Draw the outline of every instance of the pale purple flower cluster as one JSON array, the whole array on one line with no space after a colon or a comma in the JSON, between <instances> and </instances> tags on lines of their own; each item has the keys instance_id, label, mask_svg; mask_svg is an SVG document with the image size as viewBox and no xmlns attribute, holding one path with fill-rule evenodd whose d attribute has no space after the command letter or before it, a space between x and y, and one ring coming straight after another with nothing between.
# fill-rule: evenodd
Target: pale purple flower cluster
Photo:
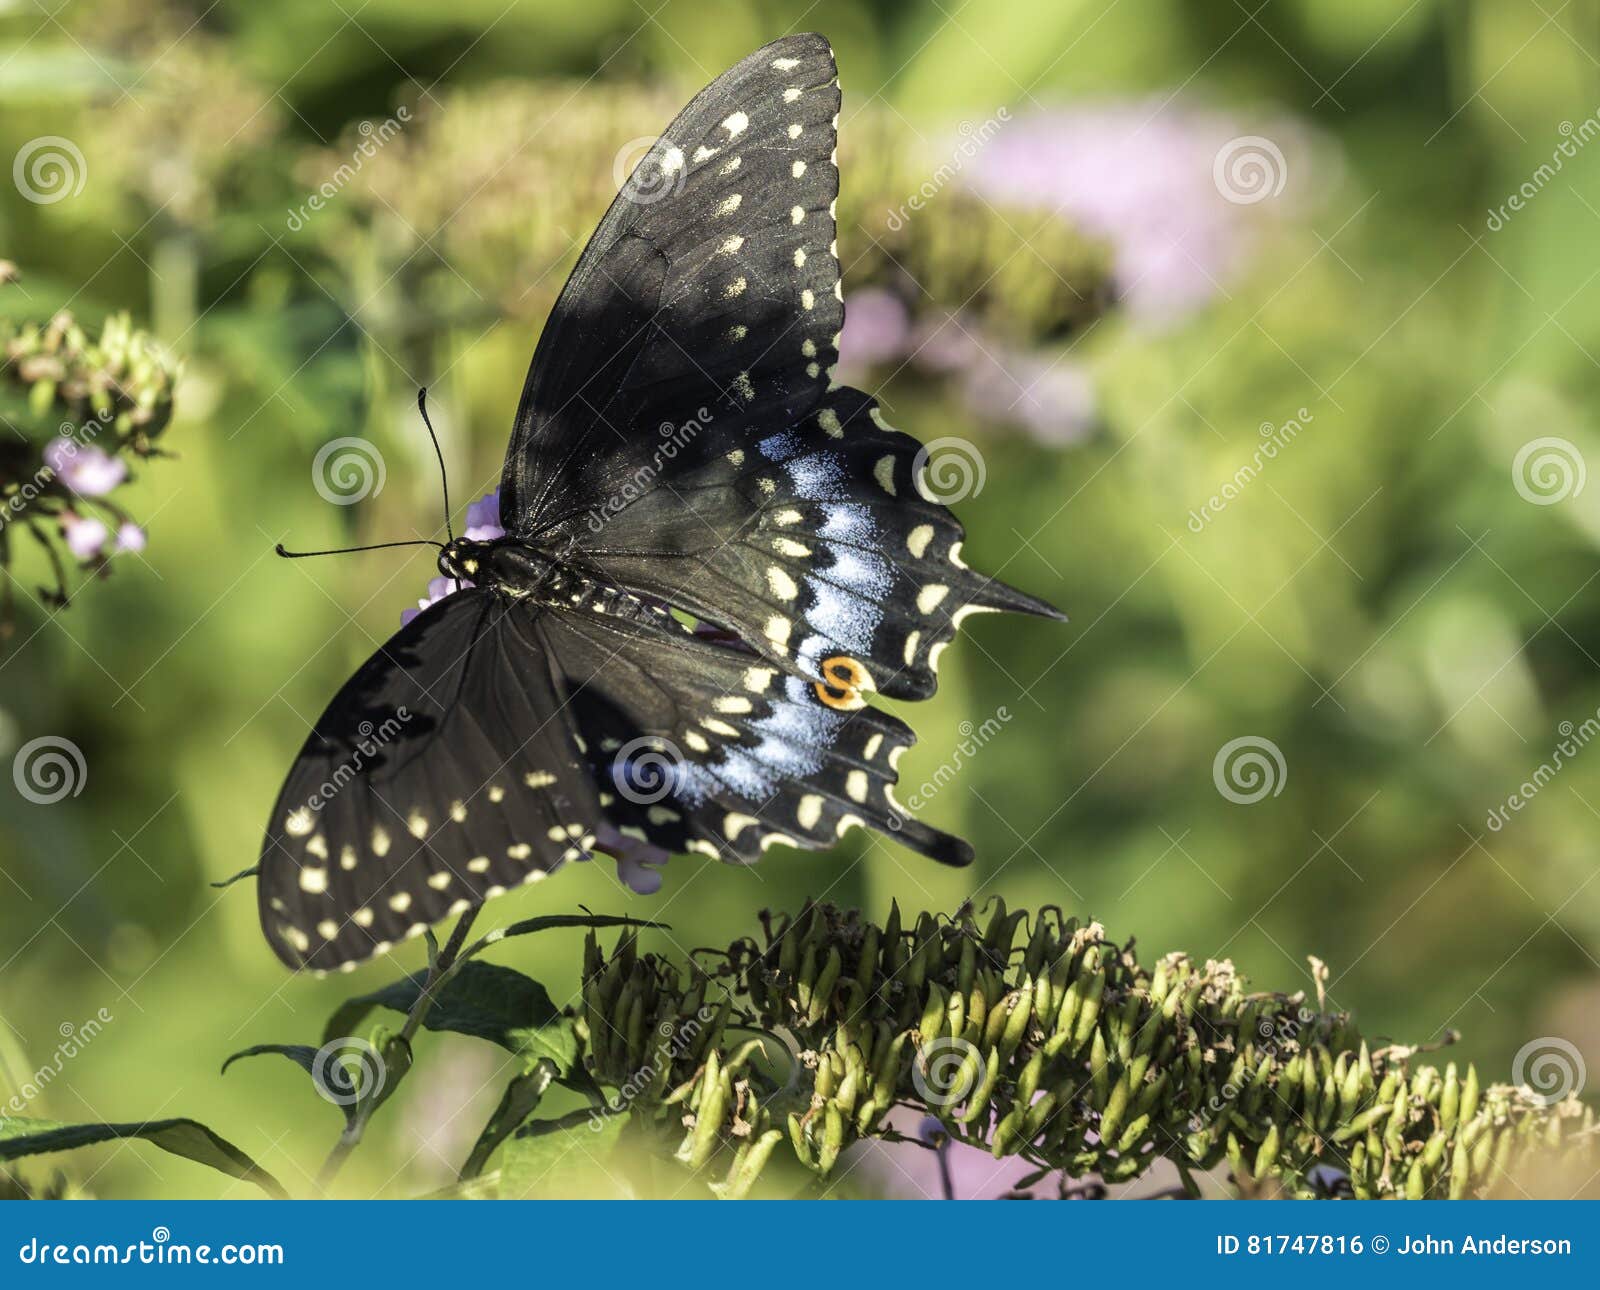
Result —
<instances>
[{"instance_id":1,"label":"pale purple flower cluster","mask_svg":"<svg viewBox=\"0 0 1600 1290\"><path fill-rule=\"evenodd\" d=\"M664 879L657 869L671 858L671 853L644 841L624 836L608 823L602 822L596 827L597 849L615 857L619 880L634 892L645 895L655 894L660 888ZM469 541L486 542L504 536L505 532L500 523L499 493L497 489L468 506L465 536ZM419 600L417 607L403 611L401 617L402 626L407 624L426 608L463 587L473 586L472 582L437 576L429 580L426 596Z\"/></svg>"},{"instance_id":2,"label":"pale purple flower cluster","mask_svg":"<svg viewBox=\"0 0 1600 1290\"><path fill-rule=\"evenodd\" d=\"M84 444L63 436L52 441L44 450L43 459L53 476L79 499L102 500L127 479L128 473L126 462L93 444ZM69 508L61 511L58 518L64 542L70 554L80 562L88 563L116 553L142 551L146 545L146 535L143 529L129 519L117 518L115 532L104 519Z\"/></svg>"}]
</instances>

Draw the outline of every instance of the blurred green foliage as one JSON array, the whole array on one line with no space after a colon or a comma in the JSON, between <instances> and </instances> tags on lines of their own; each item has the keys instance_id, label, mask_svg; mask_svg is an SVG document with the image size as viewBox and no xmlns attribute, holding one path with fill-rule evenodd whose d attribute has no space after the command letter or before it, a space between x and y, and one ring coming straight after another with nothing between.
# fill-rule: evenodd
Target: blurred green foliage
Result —
<instances>
[{"instance_id":1,"label":"blurred green foliage","mask_svg":"<svg viewBox=\"0 0 1600 1290\"><path fill-rule=\"evenodd\" d=\"M1053 903L1138 933L1146 950L1231 958L1255 980L1293 989L1313 952L1331 964L1330 1000L1375 1036L1465 1033L1460 1056L1502 1080L1529 1038L1562 1035L1598 1061L1600 751L1581 753L1498 831L1485 821L1600 704L1600 487L1539 506L1519 492L1512 463L1531 439L1556 436L1600 463L1592 410L1600 380L1600 157L1581 153L1497 232L1485 222L1600 104L1596 7L1515 5L1287 0L1264 8L1007 0L964 7L822 0L803 19L834 41L842 73L840 247L848 287L891 286L925 319L960 310L982 343L1081 368L1095 391L1094 432L1067 447L1039 443L919 364L873 371L892 421L925 439L960 435L982 448L987 485L960 505L971 562L1066 608L1068 627L978 619L946 658L939 697L912 714L924 744L901 767L911 785L937 772L970 722L1011 715L923 812L977 844L976 869L949 873L859 831L831 855L774 854L755 871L675 860L659 897L632 896L599 864L496 902L493 921L576 905L666 920L676 946L725 943L756 911L822 895L842 905L938 907L1001 893L1015 906ZM206 885L252 863L280 776L322 703L421 591L431 564L391 552L292 566L270 558L276 540L311 546L431 534L438 484L410 402L419 383L432 386L459 502L491 489L538 323L617 182L612 160L719 69L788 27L778 4L379 0L367 4L70 2L0 7L0 161L44 135L73 140L87 169L81 192L45 203L0 186L0 254L25 274L0 290L4 318L42 322L68 307L91 328L127 309L185 362L166 450L117 496L150 531L150 546L57 615L21 603L0 661L0 750L48 732L81 747L89 772L81 794L48 807L0 792L0 1056L9 1086L53 1061L62 1029L104 1009L115 1017L26 1110L56 1121L199 1117L300 1191L340 1121L271 1111L302 1091L287 1064L252 1063L219 1080L222 1057L265 1036L309 1039L352 982L287 979L261 943L251 890ZM1297 129L1279 212L1247 226L1250 252L1200 309L1153 328L1109 302L1109 247L1050 211L998 207L953 183L895 234L883 222L949 153L957 122L1108 101L1156 115L1196 104L1228 113L1242 135ZM388 1113L407 1127L351 1162L352 1189L400 1195L440 1184L494 1104L497 1072L474 1050L441 1044ZM100 1195L218 1195L215 1176L170 1158L106 1147L81 1183ZM385 488L358 508L333 508L311 486L315 449L346 433L373 438L389 463ZM1212 758L1242 735L1271 740L1287 769L1279 793L1245 806L1218 793ZM1301 408L1305 429L1197 533L1189 520ZM402 107L413 118L297 229L290 216ZM515 959L564 999L577 987L575 945L546 944ZM22 552L14 573L30 589L46 576Z\"/></svg>"}]
</instances>

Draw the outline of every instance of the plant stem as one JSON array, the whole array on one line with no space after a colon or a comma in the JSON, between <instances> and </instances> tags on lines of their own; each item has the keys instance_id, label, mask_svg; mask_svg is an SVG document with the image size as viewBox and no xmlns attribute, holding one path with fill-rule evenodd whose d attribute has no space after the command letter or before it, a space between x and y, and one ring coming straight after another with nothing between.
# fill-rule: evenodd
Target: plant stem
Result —
<instances>
[{"instance_id":1,"label":"plant stem","mask_svg":"<svg viewBox=\"0 0 1600 1290\"><path fill-rule=\"evenodd\" d=\"M462 964L482 947L486 940L480 940L463 953L461 948L479 911L476 907L460 915L443 949L434 953L435 942L429 933L430 964L423 986L395 1040L405 1046L408 1057L403 1065L391 1069L388 1054L384 1054L384 1083L373 1097L359 1101L355 1112L319 1170L316 1181L318 1191L325 1193L348 1157L361 1142L368 1123L379 1107L389 1098L409 1070L409 1053L411 1042L424 1023L442 987L456 972Z\"/></svg>"}]
</instances>

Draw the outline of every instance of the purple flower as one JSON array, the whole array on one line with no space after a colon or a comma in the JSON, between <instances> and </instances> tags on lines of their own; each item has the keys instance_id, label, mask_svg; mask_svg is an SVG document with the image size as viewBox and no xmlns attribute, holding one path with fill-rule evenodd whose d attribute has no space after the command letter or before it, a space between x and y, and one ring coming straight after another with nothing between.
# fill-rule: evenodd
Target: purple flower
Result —
<instances>
[{"instance_id":1,"label":"purple flower","mask_svg":"<svg viewBox=\"0 0 1600 1290\"><path fill-rule=\"evenodd\" d=\"M984 416L1018 423L1040 441L1052 446L1079 442L1086 437L1095 425L1096 403L1093 387L1086 371L1068 358L1043 354L1003 354L979 353L965 374L965 390L969 403Z\"/></svg>"},{"instance_id":2,"label":"purple flower","mask_svg":"<svg viewBox=\"0 0 1600 1290\"><path fill-rule=\"evenodd\" d=\"M671 858L671 853L650 843L623 835L612 824L602 821L596 827L597 848L613 856L616 860L619 879L635 893L645 895L655 894L661 887L664 878L655 868L664 864Z\"/></svg>"},{"instance_id":3,"label":"purple flower","mask_svg":"<svg viewBox=\"0 0 1600 1290\"><path fill-rule=\"evenodd\" d=\"M100 497L109 493L124 481L127 475L126 463L93 445L81 445L68 438L60 437L50 443L43 452L44 461L55 475L73 492L86 497Z\"/></svg>"},{"instance_id":4,"label":"purple flower","mask_svg":"<svg viewBox=\"0 0 1600 1290\"><path fill-rule=\"evenodd\" d=\"M1016 119L978 154L968 172L975 187L994 201L1058 211L1112 247L1114 278L1130 313L1140 321L1159 325L1174 322L1209 301L1246 260L1258 221L1219 191L1213 172L1219 153L1246 130L1219 114L1148 101L1046 111ZM1273 130L1280 138L1297 132L1287 124ZM1277 204L1269 201L1251 210L1264 213Z\"/></svg>"},{"instance_id":5,"label":"purple flower","mask_svg":"<svg viewBox=\"0 0 1600 1290\"><path fill-rule=\"evenodd\" d=\"M467 526L464 536L470 541L489 541L504 536L505 532L499 522L500 513L499 492L495 490L469 506L467 510Z\"/></svg>"},{"instance_id":6,"label":"purple flower","mask_svg":"<svg viewBox=\"0 0 1600 1290\"><path fill-rule=\"evenodd\" d=\"M899 358L905 354L911 334L909 316L905 306L895 294L881 288L867 288L852 292L846 305L844 326L839 343L840 363L851 371L860 371Z\"/></svg>"},{"instance_id":7,"label":"purple flower","mask_svg":"<svg viewBox=\"0 0 1600 1290\"><path fill-rule=\"evenodd\" d=\"M120 552L141 552L147 547L147 533L139 526L131 522L122 522L117 531L116 550Z\"/></svg>"},{"instance_id":8,"label":"purple flower","mask_svg":"<svg viewBox=\"0 0 1600 1290\"><path fill-rule=\"evenodd\" d=\"M474 586L473 582L440 576L434 576L427 585L426 595L418 601L418 607L404 610L401 616L401 626L407 625L425 609L459 589Z\"/></svg>"},{"instance_id":9,"label":"purple flower","mask_svg":"<svg viewBox=\"0 0 1600 1290\"><path fill-rule=\"evenodd\" d=\"M1033 1169L1027 1161L1016 1157L998 1160L985 1148L946 1140L937 1149L905 1143L889 1143L875 1140L865 1144L864 1170L887 1195L905 1199L995 1199L1014 1193L1014 1184ZM940 1140L945 1132L937 1119L899 1108L888 1115L888 1123L904 1135L931 1144ZM1050 1193L1051 1180L1047 1179L1026 1194L1044 1197Z\"/></svg>"},{"instance_id":10,"label":"purple flower","mask_svg":"<svg viewBox=\"0 0 1600 1290\"><path fill-rule=\"evenodd\" d=\"M92 517L81 517L65 511L60 518L66 546L74 558L82 562L93 560L101 554L110 536L107 526L100 520Z\"/></svg>"}]
</instances>

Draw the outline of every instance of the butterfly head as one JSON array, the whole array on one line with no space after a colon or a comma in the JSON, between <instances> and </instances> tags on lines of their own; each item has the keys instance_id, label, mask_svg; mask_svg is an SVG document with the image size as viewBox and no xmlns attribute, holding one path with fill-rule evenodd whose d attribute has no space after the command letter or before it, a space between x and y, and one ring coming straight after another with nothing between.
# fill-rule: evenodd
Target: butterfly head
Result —
<instances>
[{"instance_id":1,"label":"butterfly head","mask_svg":"<svg viewBox=\"0 0 1600 1290\"><path fill-rule=\"evenodd\" d=\"M438 562L439 572L445 577L482 586L495 586L523 591L535 589L543 584L553 571L554 562L549 556L514 537L502 537L487 541L476 541L457 537L441 547Z\"/></svg>"},{"instance_id":2,"label":"butterfly head","mask_svg":"<svg viewBox=\"0 0 1600 1290\"><path fill-rule=\"evenodd\" d=\"M494 563L493 547L496 543L474 541L463 538L456 538L441 548L438 560L439 571L444 577L471 582L482 582Z\"/></svg>"}]
</instances>

